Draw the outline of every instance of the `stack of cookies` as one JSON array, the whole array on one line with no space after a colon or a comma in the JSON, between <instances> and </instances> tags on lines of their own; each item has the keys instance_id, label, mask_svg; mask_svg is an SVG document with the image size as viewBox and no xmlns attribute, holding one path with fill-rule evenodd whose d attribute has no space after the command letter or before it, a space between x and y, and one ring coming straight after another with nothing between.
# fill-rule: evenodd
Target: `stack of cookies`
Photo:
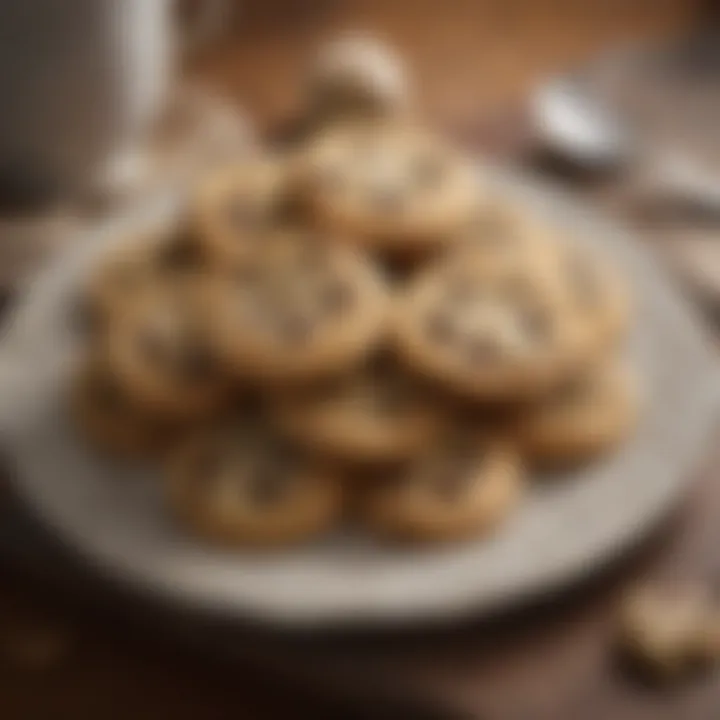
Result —
<instances>
[{"instance_id":1,"label":"stack of cookies","mask_svg":"<svg viewBox=\"0 0 720 720\"><path fill-rule=\"evenodd\" d=\"M230 545L278 545L304 541L350 520L387 537L428 541L487 533L500 525L525 497L528 468L583 463L616 447L631 431L635 414L634 381L619 354L630 316L625 290L608 262L524 207L485 188L470 159L420 124L411 112L395 60L379 46L355 39L334 44L315 73L303 139L284 151L268 150L199 178L181 222L141 238L131 238L109 257L85 286L80 307L87 350L72 393L74 413L85 434L104 449L155 459L163 465L168 509L187 530L202 538Z\"/></svg>"}]
</instances>

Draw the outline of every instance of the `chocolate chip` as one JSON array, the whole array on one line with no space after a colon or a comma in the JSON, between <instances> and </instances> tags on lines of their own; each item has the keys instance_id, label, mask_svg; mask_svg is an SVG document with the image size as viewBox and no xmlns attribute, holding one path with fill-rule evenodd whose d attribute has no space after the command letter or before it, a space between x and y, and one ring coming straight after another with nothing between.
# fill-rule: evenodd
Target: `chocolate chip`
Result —
<instances>
[{"instance_id":1,"label":"chocolate chip","mask_svg":"<svg viewBox=\"0 0 720 720\"><path fill-rule=\"evenodd\" d=\"M158 364L164 364L168 355L168 348L162 337L149 328L144 329L146 330L141 331L136 340L139 350L148 362Z\"/></svg>"},{"instance_id":2,"label":"chocolate chip","mask_svg":"<svg viewBox=\"0 0 720 720\"><path fill-rule=\"evenodd\" d=\"M386 213L391 213L399 211L403 207L404 194L401 188L397 187L392 187L385 186L377 188L372 191L370 199L371 204L377 209Z\"/></svg>"},{"instance_id":3,"label":"chocolate chip","mask_svg":"<svg viewBox=\"0 0 720 720\"><path fill-rule=\"evenodd\" d=\"M485 451L478 446L478 442L474 438L471 442L467 437L460 436L451 445L451 449L449 452L456 467L468 470L472 466L476 466L484 460Z\"/></svg>"},{"instance_id":4,"label":"chocolate chip","mask_svg":"<svg viewBox=\"0 0 720 720\"><path fill-rule=\"evenodd\" d=\"M260 462L258 466L252 469L247 488L250 501L256 506L265 507L277 504L287 492L289 486L288 477L288 468L282 463L275 463L271 457Z\"/></svg>"},{"instance_id":5,"label":"chocolate chip","mask_svg":"<svg viewBox=\"0 0 720 720\"><path fill-rule=\"evenodd\" d=\"M88 298L82 297L71 307L70 314L70 325L72 330L82 337L86 338L97 335L104 329L105 321L104 316L95 303L91 302Z\"/></svg>"},{"instance_id":6,"label":"chocolate chip","mask_svg":"<svg viewBox=\"0 0 720 720\"><path fill-rule=\"evenodd\" d=\"M601 294L597 278L590 272L586 271L581 275L577 275L572 278L575 296L581 308L586 309L594 308L598 303Z\"/></svg>"},{"instance_id":7,"label":"chocolate chip","mask_svg":"<svg viewBox=\"0 0 720 720\"><path fill-rule=\"evenodd\" d=\"M312 272L324 267L328 258L326 250L322 243L321 238L311 237L304 238L298 259L300 267L307 272Z\"/></svg>"},{"instance_id":8,"label":"chocolate chip","mask_svg":"<svg viewBox=\"0 0 720 720\"><path fill-rule=\"evenodd\" d=\"M485 211L482 212L472 221L471 228L474 235L474 241L479 244L493 246L498 246L508 244L512 245L516 243L518 239L517 235L509 225L506 219L496 213Z\"/></svg>"},{"instance_id":9,"label":"chocolate chip","mask_svg":"<svg viewBox=\"0 0 720 720\"><path fill-rule=\"evenodd\" d=\"M499 249L506 245L508 238L499 233L493 228L488 229L481 227L472 229L469 242L474 246L485 248Z\"/></svg>"},{"instance_id":10,"label":"chocolate chip","mask_svg":"<svg viewBox=\"0 0 720 720\"><path fill-rule=\"evenodd\" d=\"M452 281L445 291L445 296L448 301L454 305L463 305L474 299L478 294L480 289L473 280L464 275L460 275Z\"/></svg>"},{"instance_id":11,"label":"chocolate chip","mask_svg":"<svg viewBox=\"0 0 720 720\"><path fill-rule=\"evenodd\" d=\"M511 301L523 300L532 297L533 288L528 278L522 275L510 275L501 282L500 291L504 297Z\"/></svg>"},{"instance_id":12,"label":"chocolate chip","mask_svg":"<svg viewBox=\"0 0 720 720\"><path fill-rule=\"evenodd\" d=\"M162 246L159 251L156 260L157 264L160 269L172 271L189 269L197 265L199 260L199 254L196 246L189 237L180 237Z\"/></svg>"},{"instance_id":13,"label":"chocolate chip","mask_svg":"<svg viewBox=\"0 0 720 720\"><path fill-rule=\"evenodd\" d=\"M252 203L245 198L235 197L229 203L226 208L226 215L229 222L233 228L239 231L261 228L269 219L269 212L264 208Z\"/></svg>"},{"instance_id":14,"label":"chocolate chip","mask_svg":"<svg viewBox=\"0 0 720 720\"><path fill-rule=\"evenodd\" d=\"M255 266L248 264L244 264L233 269L233 279L237 284L246 285L253 284L258 278L258 270Z\"/></svg>"},{"instance_id":15,"label":"chocolate chip","mask_svg":"<svg viewBox=\"0 0 720 720\"><path fill-rule=\"evenodd\" d=\"M112 377L105 375L97 380L94 387L97 397L98 402L107 409L119 409L123 406L124 399L119 387Z\"/></svg>"},{"instance_id":16,"label":"chocolate chip","mask_svg":"<svg viewBox=\"0 0 720 720\"><path fill-rule=\"evenodd\" d=\"M488 336L468 338L466 342L466 350L468 358L472 364L477 365L485 364L497 360L501 355L501 349L496 339Z\"/></svg>"},{"instance_id":17,"label":"chocolate chip","mask_svg":"<svg viewBox=\"0 0 720 720\"><path fill-rule=\"evenodd\" d=\"M429 338L434 342L442 344L450 344L456 339L456 333L452 321L445 313L439 312L435 312L427 318L426 329Z\"/></svg>"},{"instance_id":18,"label":"chocolate chip","mask_svg":"<svg viewBox=\"0 0 720 720\"><path fill-rule=\"evenodd\" d=\"M113 271L111 277L111 283L123 290L130 290L138 285L140 274L138 267L128 264L123 264L117 266Z\"/></svg>"},{"instance_id":19,"label":"chocolate chip","mask_svg":"<svg viewBox=\"0 0 720 720\"><path fill-rule=\"evenodd\" d=\"M321 291L321 305L324 310L331 313L341 312L348 308L351 303L353 294L351 289L346 283L336 280L328 283Z\"/></svg>"},{"instance_id":20,"label":"chocolate chip","mask_svg":"<svg viewBox=\"0 0 720 720\"><path fill-rule=\"evenodd\" d=\"M285 490L285 486L282 478L276 477L255 478L248 486L250 500L254 505L264 507L275 505L282 497Z\"/></svg>"},{"instance_id":21,"label":"chocolate chip","mask_svg":"<svg viewBox=\"0 0 720 720\"><path fill-rule=\"evenodd\" d=\"M552 333L553 327L550 315L544 309L537 307L525 308L521 316L522 328L531 340L540 341L549 339Z\"/></svg>"},{"instance_id":22,"label":"chocolate chip","mask_svg":"<svg viewBox=\"0 0 720 720\"><path fill-rule=\"evenodd\" d=\"M237 197L233 197L226 206L226 216L230 224L237 229L245 229L248 225L252 214L247 203L244 199Z\"/></svg>"},{"instance_id":23,"label":"chocolate chip","mask_svg":"<svg viewBox=\"0 0 720 720\"><path fill-rule=\"evenodd\" d=\"M312 319L298 313L288 314L278 319L279 331L283 340L292 345L302 345L309 341L315 328L315 324Z\"/></svg>"},{"instance_id":24,"label":"chocolate chip","mask_svg":"<svg viewBox=\"0 0 720 720\"><path fill-rule=\"evenodd\" d=\"M220 466L220 459L215 448L209 447L202 447L195 455L192 461L192 478L199 484L204 484L219 474Z\"/></svg>"},{"instance_id":25,"label":"chocolate chip","mask_svg":"<svg viewBox=\"0 0 720 720\"><path fill-rule=\"evenodd\" d=\"M416 158L413 164L412 172L415 179L418 184L425 188L432 188L438 186L444 174L444 166L439 158L431 156L421 156Z\"/></svg>"},{"instance_id":26,"label":"chocolate chip","mask_svg":"<svg viewBox=\"0 0 720 720\"><path fill-rule=\"evenodd\" d=\"M318 176L318 180L322 187L328 190L337 191L342 189L345 185L346 175L339 166L327 166L322 169Z\"/></svg>"},{"instance_id":27,"label":"chocolate chip","mask_svg":"<svg viewBox=\"0 0 720 720\"><path fill-rule=\"evenodd\" d=\"M391 414L400 412L407 408L412 399L411 391L408 386L393 382L389 382L386 384L381 384L374 388L372 394L373 405L379 412Z\"/></svg>"},{"instance_id":28,"label":"chocolate chip","mask_svg":"<svg viewBox=\"0 0 720 720\"><path fill-rule=\"evenodd\" d=\"M593 270L586 258L577 253L571 253L567 261L567 272L576 298L583 308L593 307L597 302L600 295L600 289L597 275Z\"/></svg>"},{"instance_id":29,"label":"chocolate chip","mask_svg":"<svg viewBox=\"0 0 720 720\"><path fill-rule=\"evenodd\" d=\"M441 469L438 474L433 480L433 488L437 496L444 501L450 503L454 503L461 499L467 488L470 474L469 469L466 463L462 462L452 462L446 467Z\"/></svg>"},{"instance_id":30,"label":"chocolate chip","mask_svg":"<svg viewBox=\"0 0 720 720\"><path fill-rule=\"evenodd\" d=\"M575 377L564 383L558 388L556 399L560 402L569 402L582 395L587 387L587 382L585 377Z\"/></svg>"},{"instance_id":31,"label":"chocolate chip","mask_svg":"<svg viewBox=\"0 0 720 720\"><path fill-rule=\"evenodd\" d=\"M178 368L184 377L191 380L202 380L210 376L216 368L215 359L207 348L197 344L191 344L181 352L178 362Z\"/></svg>"}]
</instances>

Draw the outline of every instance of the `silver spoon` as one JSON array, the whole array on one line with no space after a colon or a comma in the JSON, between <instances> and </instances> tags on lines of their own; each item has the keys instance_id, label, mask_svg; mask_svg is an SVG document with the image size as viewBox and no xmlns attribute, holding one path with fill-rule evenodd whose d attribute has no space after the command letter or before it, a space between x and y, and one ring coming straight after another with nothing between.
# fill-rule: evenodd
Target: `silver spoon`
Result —
<instances>
[{"instance_id":1,"label":"silver spoon","mask_svg":"<svg viewBox=\"0 0 720 720\"><path fill-rule=\"evenodd\" d=\"M591 170L615 168L624 170L632 191L642 195L680 201L713 213L720 212L720 174L703 165L702 161L689 155L666 148L650 147L643 140L639 132L634 132L604 104L595 97L588 83L580 75L553 80L540 87L531 98L531 115L540 141L550 149Z\"/></svg>"}]
</instances>

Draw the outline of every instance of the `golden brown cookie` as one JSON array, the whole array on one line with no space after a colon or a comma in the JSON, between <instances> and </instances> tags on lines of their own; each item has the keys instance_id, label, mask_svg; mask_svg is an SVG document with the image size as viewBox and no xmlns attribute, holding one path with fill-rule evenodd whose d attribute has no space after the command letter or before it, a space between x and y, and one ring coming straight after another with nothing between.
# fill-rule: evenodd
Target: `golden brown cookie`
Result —
<instances>
[{"instance_id":1,"label":"golden brown cookie","mask_svg":"<svg viewBox=\"0 0 720 720\"><path fill-rule=\"evenodd\" d=\"M371 352L386 327L388 298L387 290L379 273L369 260L348 246L333 243L323 236L298 230L277 234L267 240L263 251L237 264L214 290L210 321L218 349L228 365L241 376L276 381L292 381L343 371Z\"/></svg>"},{"instance_id":2,"label":"golden brown cookie","mask_svg":"<svg viewBox=\"0 0 720 720\"><path fill-rule=\"evenodd\" d=\"M365 123L336 126L320 134L303 155L297 172L303 185L310 213L322 227L344 238L391 255L416 257L438 249L454 241L456 235L470 220L481 192L472 165L451 148L438 139L410 126L385 123Z\"/></svg>"},{"instance_id":3,"label":"golden brown cookie","mask_svg":"<svg viewBox=\"0 0 720 720\"><path fill-rule=\"evenodd\" d=\"M410 105L411 87L402 61L392 50L373 37L362 34L354 33L342 35L326 43L320 48L308 78L309 94L309 113L318 125L322 125L350 118L382 118L402 116L406 114Z\"/></svg>"},{"instance_id":4,"label":"golden brown cookie","mask_svg":"<svg viewBox=\"0 0 720 720\"><path fill-rule=\"evenodd\" d=\"M109 364L131 396L140 404L153 410L181 417L201 415L217 408L227 396L227 382L221 365L212 347L208 334L208 284L199 278L188 278L186 282L167 282L158 284L120 318L107 338L104 347Z\"/></svg>"},{"instance_id":5,"label":"golden brown cookie","mask_svg":"<svg viewBox=\"0 0 720 720\"><path fill-rule=\"evenodd\" d=\"M603 254L588 246L582 245L568 237L562 244L558 255L560 279L566 293L568 305L576 317L579 347L584 355L591 361L601 357L616 346L625 337L631 317L631 304L628 289L611 263Z\"/></svg>"},{"instance_id":6,"label":"golden brown cookie","mask_svg":"<svg viewBox=\"0 0 720 720\"><path fill-rule=\"evenodd\" d=\"M524 473L519 453L506 441L487 437L483 432L473 433L467 431L426 449L416 456L410 464L399 473L377 481L364 499L362 515L369 527L384 535L415 540L439 540L478 535L492 531L500 525L517 505L523 490Z\"/></svg>"},{"instance_id":7,"label":"golden brown cookie","mask_svg":"<svg viewBox=\"0 0 720 720\"><path fill-rule=\"evenodd\" d=\"M479 261L490 263L533 264L545 265L556 261L560 248L558 242L559 232L547 221L521 205L497 194L489 193L484 202L478 202L475 213L467 227L461 232L457 242L457 251L468 251Z\"/></svg>"},{"instance_id":8,"label":"golden brown cookie","mask_svg":"<svg viewBox=\"0 0 720 720\"><path fill-rule=\"evenodd\" d=\"M515 400L536 394L556 383L577 359L576 327L565 305L555 274L534 263L488 263L467 253L458 253L424 271L400 294L395 315L395 342L401 357L409 367L445 384L462 396L484 400Z\"/></svg>"},{"instance_id":9,"label":"golden brown cookie","mask_svg":"<svg viewBox=\"0 0 720 720\"><path fill-rule=\"evenodd\" d=\"M93 336L107 325L108 321L126 308L136 303L158 283L177 276L201 271L200 260L190 239L181 227L173 225L130 238L112 249L99 265L92 269L81 289L80 297L73 307L74 316L71 322L87 336Z\"/></svg>"},{"instance_id":10,"label":"golden brown cookie","mask_svg":"<svg viewBox=\"0 0 720 720\"><path fill-rule=\"evenodd\" d=\"M434 441L446 424L446 410L435 396L399 368L389 358L379 358L343 376L293 392L282 393L272 409L273 417L278 427L291 437L322 455L360 463L393 462L409 458Z\"/></svg>"},{"instance_id":11,"label":"golden brown cookie","mask_svg":"<svg viewBox=\"0 0 720 720\"><path fill-rule=\"evenodd\" d=\"M209 259L222 263L242 258L262 244L264 234L278 224L282 219L288 203L287 171L285 162L278 157L263 155L249 158L242 162L216 170L200 182L191 201L190 222L199 242Z\"/></svg>"},{"instance_id":12,"label":"golden brown cookie","mask_svg":"<svg viewBox=\"0 0 720 720\"><path fill-rule=\"evenodd\" d=\"M72 412L81 432L91 443L99 448L121 456L138 457L160 456L181 431L181 427L168 418L149 413L132 400L104 362L99 357L92 357L84 363L72 387L71 400Z\"/></svg>"},{"instance_id":13,"label":"golden brown cookie","mask_svg":"<svg viewBox=\"0 0 720 720\"><path fill-rule=\"evenodd\" d=\"M169 460L166 486L169 505L174 514L187 528L201 537L224 545L286 545L308 540L331 528L340 517L342 510L342 484L332 471L245 419L230 419L201 433L177 449Z\"/></svg>"},{"instance_id":14,"label":"golden brown cookie","mask_svg":"<svg viewBox=\"0 0 720 720\"><path fill-rule=\"evenodd\" d=\"M639 395L636 378L625 363L617 359L608 359L583 372L564 381L547 396L526 407L518 414L518 440L530 459L545 465L557 465L570 464L586 460L611 450L627 438L635 427L638 415Z\"/></svg>"},{"instance_id":15,"label":"golden brown cookie","mask_svg":"<svg viewBox=\"0 0 720 720\"><path fill-rule=\"evenodd\" d=\"M491 201L477 210L477 215L458 243L460 250L470 252L477 260L496 265L505 264L511 267L523 265L541 269L543 273L555 274L558 287L562 292L568 309L575 317L577 352L589 361L594 361L618 344L624 337L628 328L631 314L631 304L627 288L616 270L602 253L568 236L567 231L515 203L500 199Z\"/></svg>"}]
</instances>

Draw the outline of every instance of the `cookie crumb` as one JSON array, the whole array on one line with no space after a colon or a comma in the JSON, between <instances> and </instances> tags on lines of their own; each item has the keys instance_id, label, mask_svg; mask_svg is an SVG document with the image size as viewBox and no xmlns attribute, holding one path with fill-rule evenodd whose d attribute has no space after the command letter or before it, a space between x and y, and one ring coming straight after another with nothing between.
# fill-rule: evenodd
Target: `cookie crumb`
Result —
<instances>
[{"instance_id":1,"label":"cookie crumb","mask_svg":"<svg viewBox=\"0 0 720 720\"><path fill-rule=\"evenodd\" d=\"M720 659L720 635L715 611L709 593L700 585L677 585L663 586L648 585L634 590L625 597L621 605L618 643L623 657L652 680L666 682L686 676L693 671L715 665Z\"/></svg>"}]
</instances>

